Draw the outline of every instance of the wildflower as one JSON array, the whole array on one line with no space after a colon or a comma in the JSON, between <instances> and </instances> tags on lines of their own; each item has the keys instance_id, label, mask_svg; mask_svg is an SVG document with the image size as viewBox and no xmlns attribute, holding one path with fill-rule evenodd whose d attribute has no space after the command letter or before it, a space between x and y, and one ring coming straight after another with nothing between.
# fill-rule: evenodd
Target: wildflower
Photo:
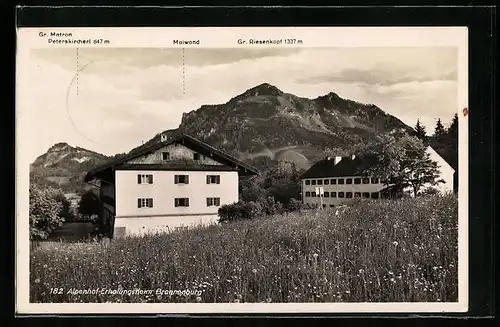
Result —
<instances>
[{"instance_id":1,"label":"wildflower","mask_svg":"<svg viewBox=\"0 0 500 327\"><path fill-rule=\"evenodd\" d=\"M255 269L252 269L252 273L256 274L257 273L257 269L253 268Z\"/></svg>"},{"instance_id":2,"label":"wildflower","mask_svg":"<svg viewBox=\"0 0 500 327\"><path fill-rule=\"evenodd\" d=\"M345 291L346 294L350 294L350 291L348 290Z\"/></svg>"},{"instance_id":3,"label":"wildflower","mask_svg":"<svg viewBox=\"0 0 500 327\"><path fill-rule=\"evenodd\" d=\"M36 278L34 282L36 283L40 283L40 279L37 278L37 280Z\"/></svg>"},{"instance_id":4,"label":"wildflower","mask_svg":"<svg viewBox=\"0 0 500 327\"><path fill-rule=\"evenodd\" d=\"M43 268L47 268L48 267L46 263L45 265L44 263Z\"/></svg>"},{"instance_id":5,"label":"wildflower","mask_svg":"<svg viewBox=\"0 0 500 327\"><path fill-rule=\"evenodd\" d=\"M234 299L234 301L232 302L236 303L240 303L240 300L238 299Z\"/></svg>"},{"instance_id":6,"label":"wildflower","mask_svg":"<svg viewBox=\"0 0 500 327\"><path fill-rule=\"evenodd\" d=\"M267 298L266 301L267 303L271 303L272 301L272 299L271 298Z\"/></svg>"},{"instance_id":7,"label":"wildflower","mask_svg":"<svg viewBox=\"0 0 500 327\"><path fill-rule=\"evenodd\" d=\"M391 243L395 246L398 246L398 242L396 241L395 241Z\"/></svg>"},{"instance_id":8,"label":"wildflower","mask_svg":"<svg viewBox=\"0 0 500 327\"><path fill-rule=\"evenodd\" d=\"M315 259L319 256L317 253L314 253L313 256Z\"/></svg>"},{"instance_id":9,"label":"wildflower","mask_svg":"<svg viewBox=\"0 0 500 327\"><path fill-rule=\"evenodd\" d=\"M197 296L195 300L197 301L195 302L201 302L201 300L202 300L200 296Z\"/></svg>"}]
</instances>

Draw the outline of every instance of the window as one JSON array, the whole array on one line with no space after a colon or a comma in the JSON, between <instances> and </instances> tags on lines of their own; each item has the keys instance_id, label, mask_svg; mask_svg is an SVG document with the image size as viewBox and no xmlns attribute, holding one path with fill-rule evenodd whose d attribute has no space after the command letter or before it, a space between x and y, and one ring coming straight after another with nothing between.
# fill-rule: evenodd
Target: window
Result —
<instances>
[{"instance_id":1,"label":"window","mask_svg":"<svg viewBox=\"0 0 500 327\"><path fill-rule=\"evenodd\" d=\"M200 154L198 153L194 153L194 160L200 160Z\"/></svg>"},{"instance_id":2,"label":"window","mask_svg":"<svg viewBox=\"0 0 500 327\"><path fill-rule=\"evenodd\" d=\"M312 180L311 183L311 185L316 185L316 180Z\"/></svg>"},{"instance_id":3,"label":"window","mask_svg":"<svg viewBox=\"0 0 500 327\"><path fill-rule=\"evenodd\" d=\"M363 195L364 198L369 198L370 197L370 193L368 192L364 192Z\"/></svg>"},{"instance_id":4,"label":"window","mask_svg":"<svg viewBox=\"0 0 500 327\"><path fill-rule=\"evenodd\" d=\"M189 176L187 175L175 175L174 178L174 183L177 184L189 184Z\"/></svg>"},{"instance_id":5,"label":"window","mask_svg":"<svg viewBox=\"0 0 500 327\"><path fill-rule=\"evenodd\" d=\"M337 196L336 192L331 192L331 196L332 198L336 198Z\"/></svg>"},{"instance_id":6,"label":"window","mask_svg":"<svg viewBox=\"0 0 500 327\"><path fill-rule=\"evenodd\" d=\"M344 198L345 195L344 192L338 192L338 197L340 198Z\"/></svg>"},{"instance_id":7,"label":"window","mask_svg":"<svg viewBox=\"0 0 500 327\"><path fill-rule=\"evenodd\" d=\"M323 204L322 207L325 208L326 208L326 204Z\"/></svg>"},{"instance_id":8,"label":"window","mask_svg":"<svg viewBox=\"0 0 500 327\"><path fill-rule=\"evenodd\" d=\"M168 152L162 152L162 160L169 160L170 158L170 153Z\"/></svg>"},{"instance_id":9,"label":"window","mask_svg":"<svg viewBox=\"0 0 500 327\"><path fill-rule=\"evenodd\" d=\"M174 202L175 207L189 207L189 198L176 198L175 197Z\"/></svg>"},{"instance_id":10,"label":"window","mask_svg":"<svg viewBox=\"0 0 500 327\"><path fill-rule=\"evenodd\" d=\"M311 181L310 180L306 180L305 183L305 185L310 185L311 183Z\"/></svg>"},{"instance_id":11,"label":"window","mask_svg":"<svg viewBox=\"0 0 500 327\"><path fill-rule=\"evenodd\" d=\"M216 197L211 197L207 198L207 206L220 206L220 198Z\"/></svg>"},{"instance_id":12,"label":"window","mask_svg":"<svg viewBox=\"0 0 500 327\"><path fill-rule=\"evenodd\" d=\"M344 179L338 179L338 184L344 184Z\"/></svg>"},{"instance_id":13,"label":"window","mask_svg":"<svg viewBox=\"0 0 500 327\"><path fill-rule=\"evenodd\" d=\"M152 184L153 182L153 175L149 174L138 174L138 184Z\"/></svg>"},{"instance_id":14,"label":"window","mask_svg":"<svg viewBox=\"0 0 500 327\"><path fill-rule=\"evenodd\" d=\"M305 196L308 197L312 196L311 195L311 192L307 191L309 192L305 192Z\"/></svg>"},{"instance_id":15,"label":"window","mask_svg":"<svg viewBox=\"0 0 500 327\"><path fill-rule=\"evenodd\" d=\"M371 198L374 199L378 199L379 197L379 193L375 192L373 193L371 193Z\"/></svg>"},{"instance_id":16,"label":"window","mask_svg":"<svg viewBox=\"0 0 500 327\"><path fill-rule=\"evenodd\" d=\"M372 178L371 181L372 184L378 184L379 182L379 178Z\"/></svg>"},{"instance_id":17,"label":"window","mask_svg":"<svg viewBox=\"0 0 500 327\"><path fill-rule=\"evenodd\" d=\"M354 195L355 199L357 197L361 197L361 193L359 192L355 192Z\"/></svg>"},{"instance_id":18,"label":"window","mask_svg":"<svg viewBox=\"0 0 500 327\"><path fill-rule=\"evenodd\" d=\"M330 184L330 180L326 179L324 181L324 185L329 185Z\"/></svg>"},{"instance_id":19,"label":"window","mask_svg":"<svg viewBox=\"0 0 500 327\"><path fill-rule=\"evenodd\" d=\"M351 192L346 192L346 198L352 198L353 197L353 193Z\"/></svg>"},{"instance_id":20,"label":"window","mask_svg":"<svg viewBox=\"0 0 500 327\"><path fill-rule=\"evenodd\" d=\"M330 208L334 208L334 205L330 204Z\"/></svg>"},{"instance_id":21,"label":"window","mask_svg":"<svg viewBox=\"0 0 500 327\"><path fill-rule=\"evenodd\" d=\"M337 184L337 180L335 179L331 179L330 181L331 185L336 185Z\"/></svg>"},{"instance_id":22,"label":"window","mask_svg":"<svg viewBox=\"0 0 500 327\"><path fill-rule=\"evenodd\" d=\"M354 180L354 184L361 184L361 178L355 178Z\"/></svg>"},{"instance_id":23,"label":"window","mask_svg":"<svg viewBox=\"0 0 500 327\"><path fill-rule=\"evenodd\" d=\"M346 180L346 184L352 184L353 180L352 178L347 178Z\"/></svg>"},{"instance_id":24,"label":"window","mask_svg":"<svg viewBox=\"0 0 500 327\"><path fill-rule=\"evenodd\" d=\"M317 185L323 185L323 180L317 180Z\"/></svg>"},{"instance_id":25,"label":"window","mask_svg":"<svg viewBox=\"0 0 500 327\"><path fill-rule=\"evenodd\" d=\"M324 197L329 197L330 193L328 192L324 192Z\"/></svg>"},{"instance_id":26,"label":"window","mask_svg":"<svg viewBox=\"0 0 500 327\"><path fill-rule=\"evenodd\" d=\"M365 184L369 184L370 180L369 178L363 178L362 183Z\"/></svg>"},{"instance_id":27,"label":"window","mask_svg":"<svg viewBox=\"0 0 500 327\"><path fill-rule=\"evenodd\" d=\"M207 179L206 177L207 184L220 184L220 175L207 175Z\"/></svg>"},{"instance_id":28,"label":"window","mask_svg":"<svg viewBox=\"0 0 500 327\"><path fill-rule=\"evenodd\" d=\"M137 202L138 208L144 208L148 207L152 208L153 206L153 199L151 198L139 198Z\"/></svg>"},{"instance_id":29,"label":"window","mask_svg":"<svg viewBox=\"0 0 500 327\"><path fill-rule=\"evenodd\" d=\"M314 192L311 192L311 196L314 197L316 197L316 192L312 191Z\"/></svg>"}]
</instances>

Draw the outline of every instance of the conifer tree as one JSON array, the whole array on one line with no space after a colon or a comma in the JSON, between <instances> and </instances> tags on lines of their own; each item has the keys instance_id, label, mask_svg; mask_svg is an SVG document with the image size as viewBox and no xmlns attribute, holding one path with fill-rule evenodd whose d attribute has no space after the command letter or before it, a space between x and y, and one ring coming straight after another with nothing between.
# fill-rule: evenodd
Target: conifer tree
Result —
<instances>
[{"instance_id":1,"label":"conifer tree","mask_svg":"<svg viewBox=\"0 0 500 327\"><path fill-rule=\"evenodd\" d=\"M419 119L417 119L417 122L415 126L415 136L421 140L425 141L424 140L426 139L426 131L425 126L424 126L421 124Z\"/></svg>"}]
</instances>

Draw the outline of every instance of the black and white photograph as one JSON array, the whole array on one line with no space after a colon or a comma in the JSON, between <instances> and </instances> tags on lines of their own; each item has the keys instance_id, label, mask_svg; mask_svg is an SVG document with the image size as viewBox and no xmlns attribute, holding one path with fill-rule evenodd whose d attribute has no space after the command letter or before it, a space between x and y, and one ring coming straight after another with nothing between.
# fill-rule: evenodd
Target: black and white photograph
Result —
<instances>
[{"instance_id":1,"label":"black and white photograph","mask_svg":"<svg viewBox=\"0 0 500 327\"><path fill-rule=\"evenodd\" d=\"M133 36L93 29L28 29L19 36L17 110L17 277L24 281L18 290L18 301L29 312L84 312L88 303L95 312L107 307L123 312L155 310L170 312L235 312L307 310L330 311L463 311L467 309L467 97L467 31L460 28L394 29L360 28L326 28L266 28L199 29L200 33L187 29L177 35L169 29L139 30Z\"/></svg>"}]
</instances>

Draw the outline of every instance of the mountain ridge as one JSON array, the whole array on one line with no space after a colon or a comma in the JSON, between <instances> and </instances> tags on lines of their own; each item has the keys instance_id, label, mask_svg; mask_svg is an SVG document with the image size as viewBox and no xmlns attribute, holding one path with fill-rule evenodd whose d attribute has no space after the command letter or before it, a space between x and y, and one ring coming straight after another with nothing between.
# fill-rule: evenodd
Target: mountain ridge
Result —
<instances>
[{"instance_id":1,"label":"mountain ridge","mask_svg":"<svg viewBox=\"0 0 500 327\"><path fill-rule=\"evenodd\" d=\"M226 103L203 105L196 109L182 114L181 122L177 129L168 129L158 133L146 142L130 150L129 155L147 146L160 141L162 133L168 136L178 132L183 132L224 151L260 169L265 169L281 161L291 161L305 169L322 156L326 148L335 149L340 153L359 143L378 135L399 132L411 132L412 128L408 126L396 117L388 114L374 104L366 104L343 98L332 92L311 99L284 92L275 86L268 83L261 83L229 99ZM85 171L94 167L112 158L87 149L71 146L63 141L53 145L47 152L36 159L31 166L40 176L51 177L55 174L62 175L68 179L84 175Z\"/></svg>"}]
</instances>

